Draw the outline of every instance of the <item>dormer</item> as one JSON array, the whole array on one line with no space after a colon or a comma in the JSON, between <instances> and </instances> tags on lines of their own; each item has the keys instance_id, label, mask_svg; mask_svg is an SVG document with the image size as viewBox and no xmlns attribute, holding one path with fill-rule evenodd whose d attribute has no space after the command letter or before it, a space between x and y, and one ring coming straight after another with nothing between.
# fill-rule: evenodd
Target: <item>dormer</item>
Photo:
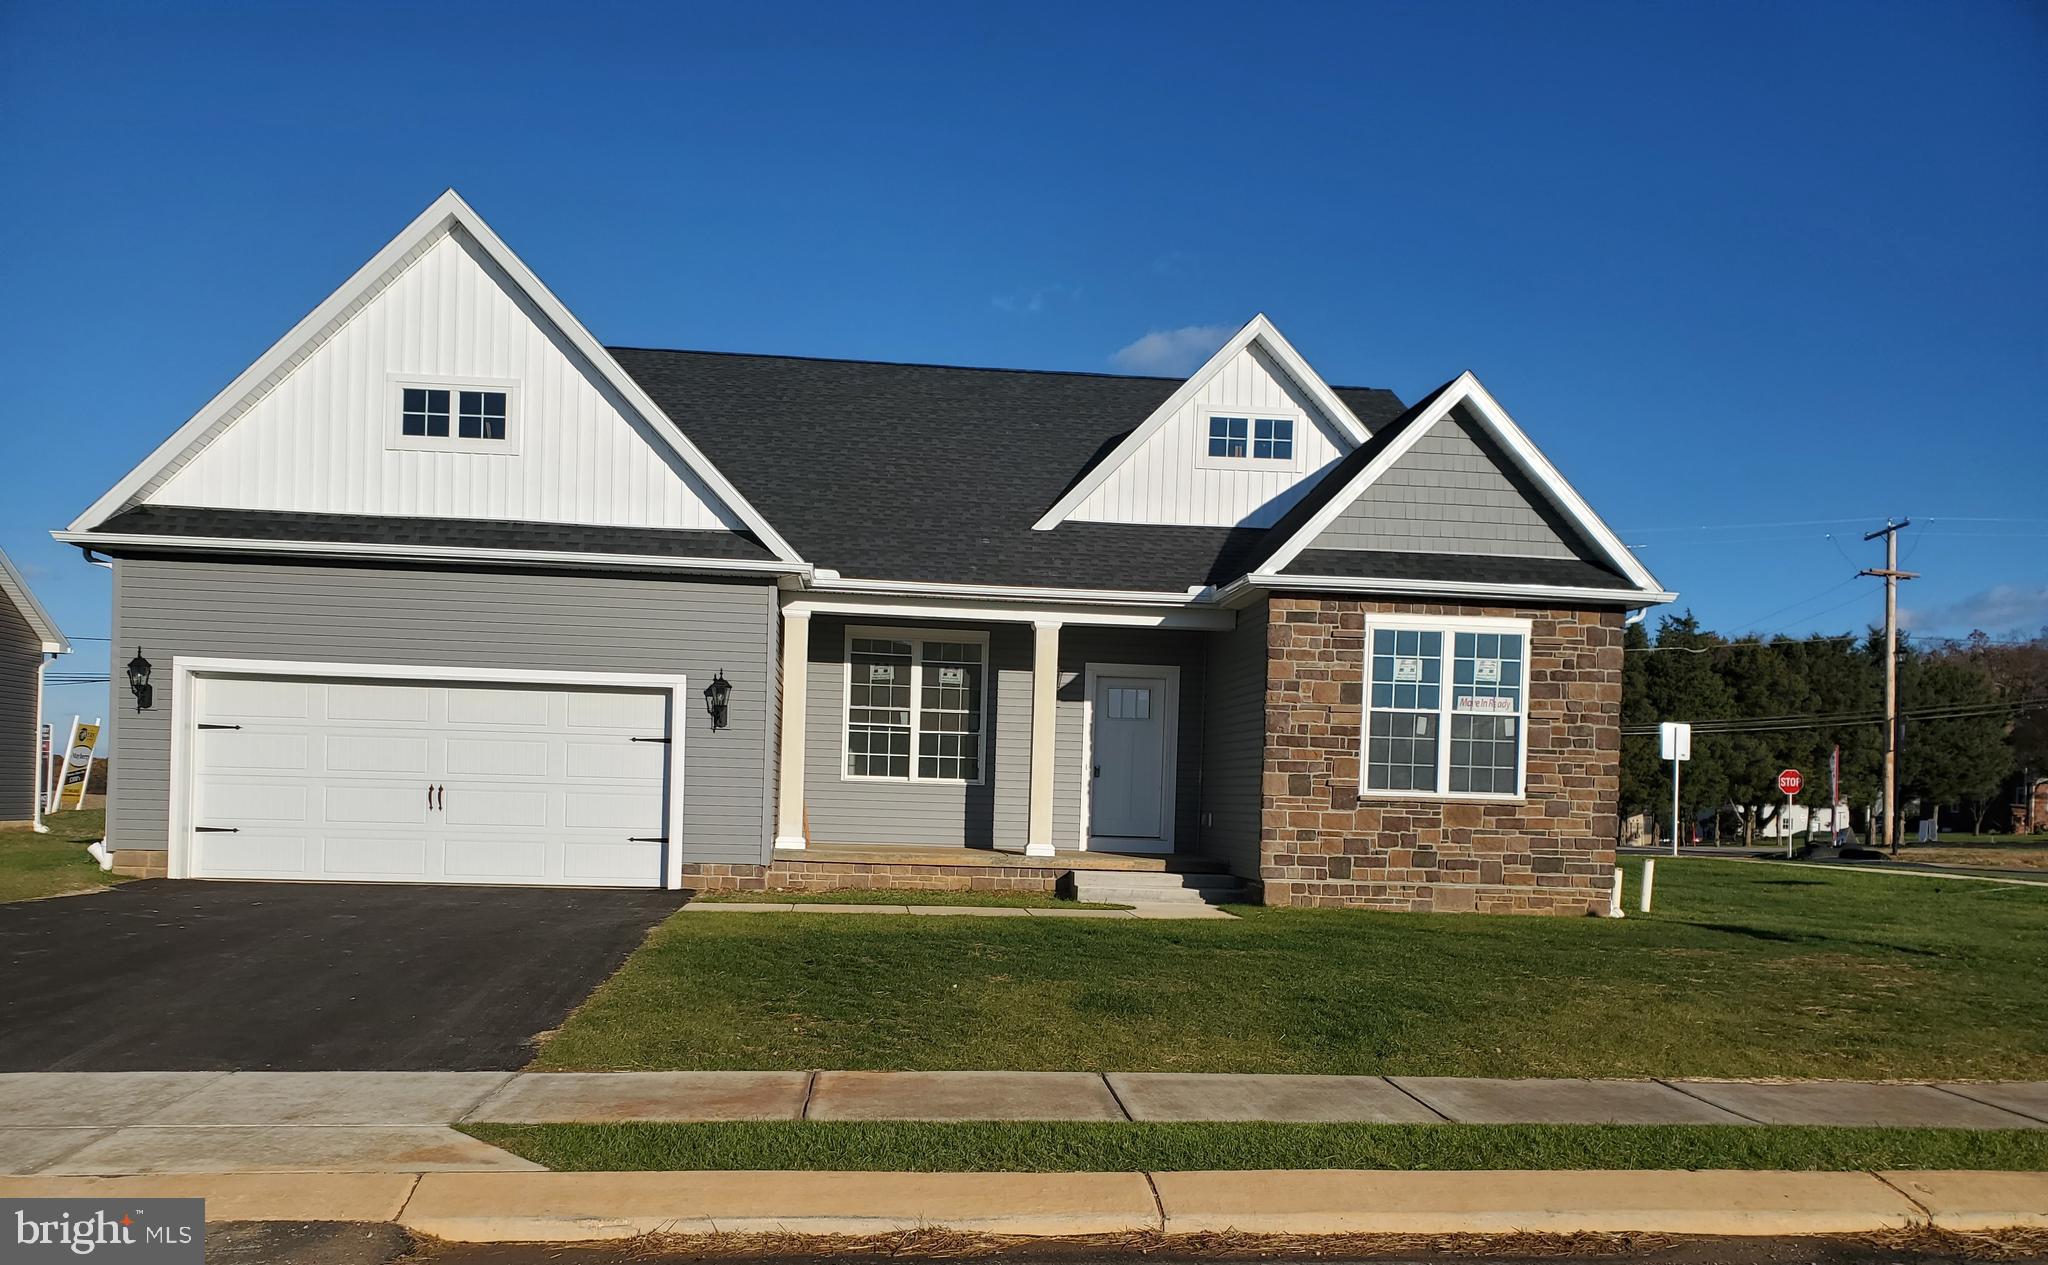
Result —
<instances>
[{"instance_id":1,"label":"dormer","mask_svg":"<svg viewBox=\"0 0 2048 1265\"><path fill-rule=\"evenodd\" d=\"M1189 526L1270 527L1330 467L1368 438L1369 431L1343 399L1322 381L1263 314L1252 319L1080 480L1034 525L1044 531L1067 521Z\"/></svg>"}]
</instances>

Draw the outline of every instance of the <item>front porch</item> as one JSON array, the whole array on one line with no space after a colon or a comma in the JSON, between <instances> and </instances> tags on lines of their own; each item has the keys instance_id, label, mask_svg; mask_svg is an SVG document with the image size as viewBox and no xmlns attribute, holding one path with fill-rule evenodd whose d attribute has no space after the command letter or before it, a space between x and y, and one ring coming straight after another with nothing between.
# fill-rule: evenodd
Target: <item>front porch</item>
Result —
<instances>
[{"instance_id":1,"label":"front porch","mask_svg":"<svg viewBox=\"0 0 2048 1265\"><path fill-rule=\"evenodd\" d=\"M774 843L765 885L795 889L831 886L1052 891L1074 872L1237 873L1256 879L1258 715L1240 716L1221 748L1231 750L1248 722L1252 759L1233 761L1228 773L1209 769L1212 679L1232 639L1233 614L1218 610L951 605L906 601L824 602L810 597L784 600ZM1225 676L1262 680L1265 648L1245 645L1244 664L1221 663ZM694 878L752 879L740 866L724 875L694 867ZM1218 845L1234 834L1239 856Z\"/></svg>"}]
</instances>

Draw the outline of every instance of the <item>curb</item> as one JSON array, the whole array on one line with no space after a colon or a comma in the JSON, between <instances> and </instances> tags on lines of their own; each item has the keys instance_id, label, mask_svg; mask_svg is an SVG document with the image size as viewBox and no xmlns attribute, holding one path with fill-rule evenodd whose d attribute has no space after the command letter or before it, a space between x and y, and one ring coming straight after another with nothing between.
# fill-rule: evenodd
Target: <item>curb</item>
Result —
<instances>
[{"instance_id":1,"label":"curb","mask_svg":"<svg viewBox=\"0 0 2048 1265\"><path fill-rule=\"evenodd\" d=\"M1925 1224L1961 1232L2048 1226L2048 1173L1921 1171L1877 1173L1750 1171L1438 1171L1291 1170L1145 1173L635 1172L624 1173L194 1174L171 1177L33 1177L0 1179L0 1197L205 1197L209 1220L382 1221L461 1242L559 1242L627 1238L646 1233L872 1235L923 1229L1028 1237L1072 1237L1140 1232L1288 1235L1372 1234L1653 1233L1722 1236L1785 1236L1873 1232Z\"/></svg>"}]
</instances>

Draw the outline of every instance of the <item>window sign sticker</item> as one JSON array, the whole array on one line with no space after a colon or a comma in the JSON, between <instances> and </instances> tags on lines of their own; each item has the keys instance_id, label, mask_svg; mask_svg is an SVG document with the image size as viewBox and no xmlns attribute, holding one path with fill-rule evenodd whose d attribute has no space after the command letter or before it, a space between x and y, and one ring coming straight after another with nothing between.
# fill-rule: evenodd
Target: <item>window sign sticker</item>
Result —
<instances>
[{"instance_id":1,"label":"window sign sticker","mask_svg":"<svg viewBox=\"0 0 2048 1265\"><path fill-rule=\"evenodd\" d=\"M949 687L964 687L966 683L966 672L963 667L951 666L943 666L938 669L939 685Z\"/></svg>"},{"instance_id":2,"label":"window sign sticker","mask_svg":"<svg viewBox=\"0 0 2048 1265\"><path fill-rule=\"evenodd\" d=\"M1496 685L1500 682L1501 672L1501 659L1477 659L1474 664L1474 683L1484 685Z\"/></svg>"},{"instance_id":3,"label":"window sign sticker","mask_svg":"<svg viewBox=\"0 0 2048 1265\"><path fill-rule=\"evenodd\" d=\"M869 664L868 669L868 680L870 684L892 684L895 680L895 664Z\"/></svg>"},{"instance_id":4,"label":"window sign sticker","mask_svg":"<svg viewBox=\"0 0 2048 1265\"><path fill-rule=\"evenodd\" d=\"M1513 698L1463 695L1456 699L1455 710L1470 713L1487 713L1512 715L1516 710Z\"/></svg>"},{"instance_id":5,"label":"window sign sticker","mask_svg":"<svg viewBox=\"0 0 2048 1265\"><path fill-rule=\"evenodd\" d=\"M1396 683L1421 683L1423 675L1423 660L1419 658L1404 658L1396 658L1394 665L1394 679Z\"/></svg>"},{"instance_id":6,"label":"window sign sticker","mask_svg":"<svg viewBox=\"0 0 2048 1265\"><path fill-rule=\"evenodd\" d=\"M1516 720L1511 717L1503 722L1503 726L1502 731L1503 737L1511 738L1515 736L1516 726Z\"/></svg>"}]
</instances>

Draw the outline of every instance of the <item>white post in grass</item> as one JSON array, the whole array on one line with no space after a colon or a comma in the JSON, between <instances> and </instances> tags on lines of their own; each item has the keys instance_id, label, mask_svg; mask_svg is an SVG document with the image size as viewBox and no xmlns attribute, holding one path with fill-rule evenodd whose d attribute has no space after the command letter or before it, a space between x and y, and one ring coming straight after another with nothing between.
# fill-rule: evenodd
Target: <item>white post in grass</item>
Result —
<instances>
[{"instance_id":1,"label":"white post in grass","mask_svg":"<svg viewBox=\"0 0 2048 1265\"><path fill-rule=\"evenodd\" d=\"M1624 917L1623 904L1623 885L1624 877L1622 867L1616 864L1613 873L1613 881L1610 894L1609 918L1620 918Z\"/></svg>"},{"instance_id":2,"label":"white post in grass","mask_svg":"<svg viewBox=\"0 0 2048 1265\"><path fill-rule=\"evenodd\" d=\"M1648 913L1651 909L1655 859L1647 856L1644 860L1640 883L1639 912Z\"/></svg>"}]
</instances>

